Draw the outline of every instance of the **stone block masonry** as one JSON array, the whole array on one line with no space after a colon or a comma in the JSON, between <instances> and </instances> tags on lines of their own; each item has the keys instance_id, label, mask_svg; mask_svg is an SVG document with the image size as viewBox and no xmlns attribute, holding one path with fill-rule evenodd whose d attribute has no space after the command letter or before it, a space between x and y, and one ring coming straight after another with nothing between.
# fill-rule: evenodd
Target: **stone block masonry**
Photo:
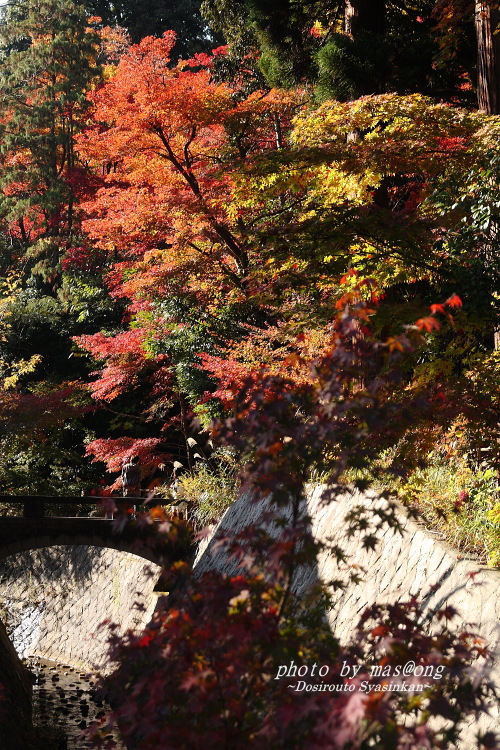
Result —
<instances>
[{"instance_id":1,"label":"stone block masonry","mask_svg":"<svg viewBox=\"0 0 500 750\"><path fill-rule=\"evenodd\" d=\"M355 584L350 582L344 591L336 592L329 618L333 631L343 643L348 640L361 613L368 606L405 600L414 594L423 604L423 610L429 622L437 609L450 606L458 611L460 618L453 621L453 627L477 633L485 640L494 656L489 676L500 693L500 570L486 568L471 557L463 556L401 510L396 513L402 528L402 534L388 527L377 533L379 543L374 550L363 549L356 535L348 539L345 515L357 505L366 508L387 506L387 502L370 493L348 492L328 506L321 506L321 487L312 491L308 500L308 509L312 519L312 531L316 538L341 546L347 553L349 566L357 565L362 573L362 582ZM461 749L466 750L476 746L474 737L477 731L500 730L500 705L491 706L491 716L482 715L478 722L473 721L462 735ZM327 581L333 578L347 579L351 568L346 565L340 571L333 557L325 552L319 556L316 573L321 579Z\"/></svg>"},{"instance_id":2,"label":"stone block masonry","mask_svg":"<svg viewBox=\"0 0 500 750\"><path fill-rule=\"evenodd\" d=\"M490 676L500 693L500 571L486 568L473 559L462 556L408 516L402 508L395 511L403 534L386 526L378 530L372 525L371 530L379 540L374 550L363 549L359 533L349 537L346 515L358 506L368 510L387 508L387 502L373 493L361 493L347 489L331 503L323 505L321 501L323 487L315 487L308 493L307 510L311 518L311 530L316 539L342 549L347 557L347 563L339 565L333 555L324 549L314 566L300 568L296 577L295 590L298 596L319 578L326 582L334 579L343 581L347 586L334 594L333 605L328 615L333 632L343 644L349 640L364 609L376 603L382 604L408 600L413 594L422 602L427 619L431 619L435 610L450 605L459 612L460 621L455 620L455 628L479 633L495 654ZM244 495L227 510L218 527L224 535L231 536L258 519L264 510L272 509L275 514L283 514L264 500L254 503ZM212 536L200 545L195 564L198 574L211 568L233 575L238 571L234 559L229 559L220 547L212 554ZM500 729L500 713L498 705L493 707L489 717L483 715L479 723L472 724L464 735L461 747L466 750L476 746L473 736L477 730ZM352 571L360 574L362 580L358 584L349 580ZM276 533L271 524L268 528L269 533Z\"/></svg>"},{"instance_id":3,"label":"stone block masonry","mask_svg":"<svg viewBox=\"0 0 500 750\"><path fill-rule=\"evenodd\" d=\"M20 656L38 656L71 665L87 671L106 668L108 629L101 626L104 621L116 623L120 633L129 629L142 630L149 621L158 599L153 590L161 571L157 565L130 553L85 545L63 545L22 552L0 560L0 610L9 631L10 638Z\"/></svg>"},{"instance_id":4,"label":"stone block masonry","mask_svg":"<svg viewBox=\"0 0 500 750\"><path fill-rule=\"evenodd\" d=\"M31 725L32 676L23 665L9 640L4 625L0 621L0 682L1 688L0 711L0 749L5 750L25 750L28 735Z\"/></svg>"}]
</instances>

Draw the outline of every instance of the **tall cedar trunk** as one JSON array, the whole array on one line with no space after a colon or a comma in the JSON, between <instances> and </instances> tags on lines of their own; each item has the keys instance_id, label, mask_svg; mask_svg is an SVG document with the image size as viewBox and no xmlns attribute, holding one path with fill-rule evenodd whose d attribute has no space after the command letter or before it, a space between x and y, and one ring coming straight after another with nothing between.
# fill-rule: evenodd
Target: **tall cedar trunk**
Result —
<instances>
[{"instance_id":1,"label":"tall cedar trunk","mask_svg":"<svg viewBox=\"0 0 500 750\"><path fill-rule=\"evenodd\" d=\"M475 21L477 40L477 51L478 71L477 90L479 110L491 115L500 115L500 32L495 34L495 30L499 28L500 18L499 3L494 0L475 0ZM496 239L498 235L498 224L494 223L490 228L491 242L485 243L483 250L486 259L492 262L496 252ZM493 343L495 351L500 349L500 328L496 325L493 332Z\"/></svg>"},{"instance_id":2,"label":"tall cedar trunk","mask_svg":"<svg viewBox=\"0 0 500 750\"><path fill-rule=\"evenodd\" d=\"M494 0L475 0L475 19L478 53L478 81L477 88L479 110L489 114L500 114L500 33L494 34L500 22L500 16L499 3Z\"/></svg>"},{"instance_id":3,"label":"tall cedar trunk","mask_svg":"<svg viewBox=\"0 0 500 750\"><path fill-rule=\"evenodd\" d=\"M360 32L370 32L374 34L383 34L385 23L385 10L386 0L345 0L345 33L355 39Z\"/></svg>"}]
</instances>

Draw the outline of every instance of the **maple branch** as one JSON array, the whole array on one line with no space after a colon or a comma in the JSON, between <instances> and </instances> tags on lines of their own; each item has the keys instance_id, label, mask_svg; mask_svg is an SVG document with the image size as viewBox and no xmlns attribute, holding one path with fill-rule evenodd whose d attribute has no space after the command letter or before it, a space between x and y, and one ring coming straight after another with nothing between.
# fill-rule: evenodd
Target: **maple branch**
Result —
<instances>
[{"instance_id":1,"label":"maple branch","mask_svg":"<svg viewBox=\"0 0 500 750\"><path fill-rule=\"evenodd\" d=\"M60 177L63 171L66 162L67 154L67 148L65 142L62 146L62 150L60 167L57 171L57 176Z\"/></svg>"},{"instance_id":2,"label":"maple branch","mask_svg":"<svg viewBox=\"0 0 500 750\"><path fill-rule=\"evenodd\" d=\"M146 422L151 420L141 416L130 414L124 413L113 409L104 404L102 401L99 401L99 405L102 409L118 416L124 417L128 419L134 419L138 421ZM157 420L160 421L162 420Z\"/></svg>"},{"instance_id":3,"label":"maple branch","mask_svg":"<svg viewBox=\"0 0 500 750\"><path fill-rule=\"evenodd\" d=\"M243 288L240 277L230 267L226 265L222 259L218 258L217 257L216 261L226 275L228 275L235 284L241 289ZM200 254L205 257L210 258L214 258L211 254L204 251L200 248L193 242L188 242L188 246L189 246L195 250Z\"/></svg>"},{"instance_id":4,"label":"maple branch","mask_svg":"<svg viewBox=\"0 0 500 750\"><path fill-rule=\"evenodd\" d=\"M244 123L240 131L235 137L236 146L241 158L245 159L251 146L246 147L246 149L241 140L244 138L249 125L249 118L247 118Z\"/></svg>"},{"instance_id":5,"label":"maple branch","mask_svg":"<svg viewBox=\"0 0 500 750\"><path fill-rule=\"evenodd\" d=\"M296 561L296 540L294 539L291 557L285 569L286 582L282 598L277 613L279 621L281 621L283 617L285 609L291 594L294 576L297 568ZM297 525L301 500L300 496L295 493L292 502L292 517L290 526L293 530Z\"/></svg>"},{"instance_id":6,"label":"maple branch","mask_svg":"<svg viewBox=\"0 0 500 750\"><path fill-rule=\"evenodd\" d=\"M210 257L210 253L208 253L197 246L194 242L190 241L187 243L189 247L193 248L197 252L205 257Z\"/></svg>"},{"instance_id":7,"label":"maple branch","mask_svg":"<svg viewBox=\"0 0 500 750\"><path fill-rule=\"evenodd\" d=\"M184 156L187 167L191 170L192 165L191 156L189 151L189 147L193 141L196 135L196 126L193 124L190 135L187 141L184 146Z\"/></svg>"},{"instance_id":8,"label":"maple branch","mask_svg":"<svg viewBox=\"0 0 500 750\"><path fill-rule=\"evenodd\" d=\"M169 159L173 165L179 172L187 183L198 200L210 224L218 236L224 243L237 264L238 270L242 276L245 276L248 269L248 256L246 251L240 244L229 229L219 222L210 210L206 206L197 180L193 173L184 166L175 154L162 128L158 126L152 130L160 139L165 148Z\"/></svg>"},{"instance_id":9,"label":"maple branch","mask_svg":"<svg viewBox=\"0 0 500 750\"><path fill-rule=\"evenodd\" d=\"M24 245L27 246L28 244L28 238L25 226L23 217L18 218L18 225L21 233L21 237Z\"/></svg>"},{"instance_id":10,"label":"maple branch","mask_svg":"<svg viewBox=\"0 0 500 750\"><path fill-rule=\"evenodd\" d=\"M280 208L274 211L270 211L263 213L256 217L252 220L247 223L247 227L250 228L263 219L270 218L277 216L294 208L302 204L306 200L307 196L302 196L304 197L298 198L287 205Z\"/></svg>"},{"instance_id":11,"label":"maple branch","mask_svg":"<svg viewBox=\"0 0 500 750\"><path fill-rule=\"evenodd\" d=\"M175 154L162 128L159 126L153 130L159 137L167 152L169 160L180 173L196 196L201 199L201 193L198 182L192 172L187 170Z\"/></svg>"},{"instance_id":12,"label":"maple branch","mask_svg":"<svg viewBox=\"0 0 500 750\"><path fill-rule=\"evenodd\" d=\"M281 123L279 116L276 112L273 116L274 127L276 138L276 146L279 150L284 148L284 142L282 130Z\"/></svg>"}]
</instances>

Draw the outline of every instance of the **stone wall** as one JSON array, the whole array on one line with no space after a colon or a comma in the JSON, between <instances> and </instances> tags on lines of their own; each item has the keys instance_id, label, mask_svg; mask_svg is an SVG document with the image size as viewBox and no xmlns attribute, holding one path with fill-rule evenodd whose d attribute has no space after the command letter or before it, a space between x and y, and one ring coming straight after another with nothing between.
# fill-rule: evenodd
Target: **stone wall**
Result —
<instances>
[{"instance_id":1,"label":"stone wall","mask_svg":"<svg viewBox=\"0 0 500 750\"><path fill-rule=\"evenodd\" d=\"M424 602L424 611L429 620L435 610L449 604L459 611L461 629L470 629L482 635L496 655L490 675L500 691L500 570L487 569L471 558L462 556L418 523L408 518L402 508L396 512L403 530L402 534L387 527L377 532L379 542L374 550L364 550L357 535L349 537L345 516L356 506L385 508L387 503L373 494L347 491L326 507L321 504L322 487L316 487L310 494L307 502L314 536L321 541L340 546L348 556L348 563L339 567L334 557L326 552L321 553L315 566L300 569L294 588L299 594L318 578L324 581L339 579L348 582L346 588L336 593L333 606L328 616L333 630L342 643L348 641L363 610L374 603L393 603L415 595ZM246 497L242 497L227 511L219 526L230 536L259 517L263 510L273 509L264 501L253 503ZM211 568L230 573L236 570L234 560L228 560L220 549L212 555L212 541L209 537L200 548L196 560L196 568L199 573ZM470 737L479 726L499 729L499 707L495 706L491 717L470 728ZM363 573L361 583L349 583L349 572Z\"/></svg>"},{"instance_id":2,"label":"stone wall","mask_svg":"<svg viewBox=\"0 0 500 750\"><path fill-rule=\"evenodd\" d=\"M0 560L0 613L8 627L10 638L20 656L39 656L75 666L86 671L103 668L106 659L108 630L100 625L106 620L117 623L121 632L130 629L142 629L149 621L157 600L153 590L160 573L159 567L133 554L115 550L81 545L49 547L20 553Z\"/></svg>"},{"instance_id":3,"label":"stone wall","mask_svg":"<svg viewBox=\"0 0 500 750\"><path fill-rule=\"evenodd\" d=\"M5 750L25 750L29 731L31 726L31 709L32 677L28 670L23 666L10 641L3 623L0 620L0 749Z\"/></svg>"}]
</instances>

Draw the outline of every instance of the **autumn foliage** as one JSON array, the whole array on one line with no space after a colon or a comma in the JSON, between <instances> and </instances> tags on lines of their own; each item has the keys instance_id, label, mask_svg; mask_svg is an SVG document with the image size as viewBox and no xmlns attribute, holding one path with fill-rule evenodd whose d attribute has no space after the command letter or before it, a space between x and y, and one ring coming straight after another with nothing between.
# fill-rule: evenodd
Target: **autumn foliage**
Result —
<instances>
[{"instance_id":1,"label":"autumn foliage","mask_svg":"<svg viewBox=\"0 0 500 750\"><path fill-rule=\"evenodd\" d=\"M415 92L411 85L383 88L377 75L376 94L330 98L325 80L314 87L297 52L293 87L270 88L272 55L280 54L279 28L266 28L264 3L251 4L252 27L265 52L245 48L238 59L235 44L179 61L172 30L132 45L125 30L106 26L66 0L43 0L38 8L26 0L26 13L6 8L4 89L0 97L0 221L3 275L0 304L1 448L0 481L11 492L52 487L51 469L62 493L68 477L108 496L120 490L121 465L138 455L144 487L162 484L179 469L194 475L200 463L214 471L216 450L225 450L239 468L240 489L251 496L272 498L280 518L275 536L265 532L270 516L244 530L239 538L218 542L241 567L231 576L213 572L198 580L186 561L165 572L171 592L145 633L112 638L110 656L117 668L105 685L121 730L131 749L196 748L210 743L227 748L453 748L466 718L485 709L493 688L466 671L488 648L472 635L451 627L454 611L439 612L431 635L420 626L421 606L414 600L364 613L350 643L341 646L324 623L330 592L326 586L312 587L305 604L294 597L294 580L301 565L313 565L318 550L302 503L310 481L322 478L325 504L333 501L344 482L383 485L394 491L432 460L488 454L488 471L499 458L498 419L498 262L499 119ZM365 695L339 673L340 664L399 665L409 659L447 668L446 678L410 696L391 689ZM330 54L360 49L355 33L339 32L338 8L313 3L285 20L297 50L317 50L318 71ZM433 10L403 3L402 16L441 38L442 60L451 55L457 24L448 9L469 6L442 2ZM280 664L328 663L328 690L295 695L276 675ZM378 544L365 516L353 515L351 531L367 549ZM159 520L167 538L174 531L163 509L137 520L146 527ZM91 729L96 746L110 746L106 720ZM377 523L399 526L392 506ZM236 3L228 22L235 33L242 4ZM491 732L478 740L479 747L496 747ZM340 565L346 562L341 549L331 550Z\"/></svg>"},{"instance_id":2,"label":"autumn foliage","mask_svg":"<svg viewBox=\"0 0 500 750\"><path fill-rule=\"evenodd\" d=\"M457 613L449 607L437 613L435 634L425 633L418 622L422 615L416 600L385 607L375 606L364 612L349 644L342 647L332 635L323 615L329 599L327 588L317 583L301 601L294 596L293 581L301 566L313 564L319 545L312 539L302 500L309 464L328 450L335 455L324 503L335 501L335 481L349 462L370 459L375 431L391 426L399 412L396 430L404 430L406 420L411 419L411 404L404 414L394 400L394 379L402 351L374 341L364 323L367 306L352 295L353 312L340 311L333 327L330 352L312 364L316 373L315 386L301 387L282 378L261 376L256 382L247 381L235 399L235 416L216 426L218 439L238 447L247 460L245 474L246 488L261 496L270 493L278 506L231 538L215 539L239 572L223 574L215 571L196 576L187 563L175 563L164 583L171 592L145 632L120 638L111 635L110 654L118 668L103 684L127 744L146 750L163 746L200 749L208 740L226 747L303 748L392 747L397 748L454 747L467 714L487 706L493 689L485 680L474 688L468 668L479 657L488 657L483 641L470 633L457 633L451 625ZM440 680L384 678L380 675L398 674L409 659L440 675ZM351 527L366 548L377 544L362 516L352 514ZM290 678L283 670L293 664L304 676L316 665L316 674L306 678L312 689L306 693L289 689L298 683L294 672ZM112 747L106 721L92 725L90 735L97 747ZM496 747L493 733L484 734L477 746ZM379 517L382 524L396 522L390 508ZM363 388L356 387L361 362L367 379ZM403 352L412 347L405 335L399 340ZM362 690L364 682L374 685L369 695ZM336 549L337 560L346 562L342 550ZM280 531L266 534L273 522Z\"/></svg>"}]
</instances>

